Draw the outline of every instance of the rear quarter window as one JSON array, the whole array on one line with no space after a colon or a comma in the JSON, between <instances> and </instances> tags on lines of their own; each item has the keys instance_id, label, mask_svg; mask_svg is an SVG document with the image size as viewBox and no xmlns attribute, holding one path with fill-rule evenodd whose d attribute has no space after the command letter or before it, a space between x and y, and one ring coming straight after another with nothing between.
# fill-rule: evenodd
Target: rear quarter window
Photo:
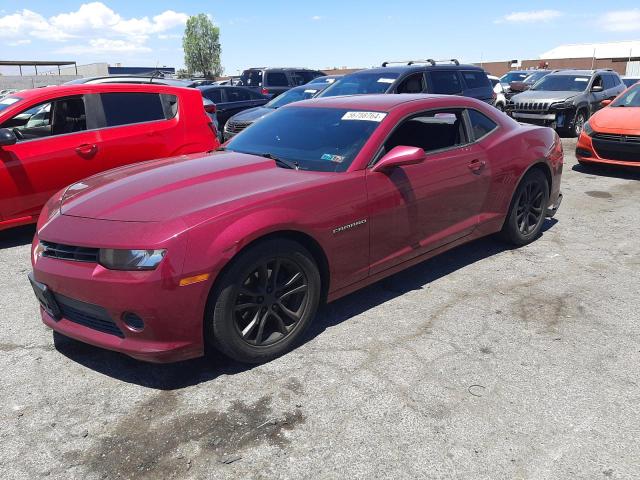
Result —
<instances>
[{"instance_id":1,"label":"rear quarter window","mask_svg":"<svg viewBox=\"0 0 640 480\"><path fill-rule=\"evenodd\" d=\"M433 93L438 94L457 94L462 92L462 88L457 70L439 70L430 72L430 75Z\"/></svg>"},{"instance_id":2,"label":"rear quarter window","mask_svg":"<svg viewBox=\"0 0 640 480\"><path fill-rule=\"evenodd\" d=\"M475 140L478 140L484 137L496 129L498 126L495 122L485 115L476 110L469 109L468 113L473 134Z\"/></svg>"},{"instance_id":3,"label":"rear quarter window","mask_svg":"<svg viewBox=\"0 0 640 480\"><path fill-rule=\"evenodd\" d=\"M283 87L289 86L288 80L286 74L283 72L267 72L266 75L265 84L269 86L279 87L280 86L285 86Z\"/></svg>"},{"instance_id":4,"label":"rear quarter window","mask_svg":"<svg viewBox=\"0 0 640 480\"><path fill-rule=\"evenodd\" d=\"M489 83L488 78L484 73L477 71L462 71L462 75L467 88L485 88L490 86L490 81Z\"/></svg>"},{"instance_id":5,"label":"rear quarter window","mask_svg":"<svg viewBox=\"0 0 640 480\"><path fill-rule=\"evenodd\" d=\"M160 94L154 93L122 92L112 92L100 94L105 121L107 127L163 120L167 118L165 111L166 107L163 103Z\"/></svg>"}]
</instances>

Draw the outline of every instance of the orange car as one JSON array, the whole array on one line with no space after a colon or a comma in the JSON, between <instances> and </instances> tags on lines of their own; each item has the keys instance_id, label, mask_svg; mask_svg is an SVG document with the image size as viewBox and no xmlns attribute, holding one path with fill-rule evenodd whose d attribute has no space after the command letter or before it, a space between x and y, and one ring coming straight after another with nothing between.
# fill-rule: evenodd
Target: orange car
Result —
<instances>
[{"instance_id":1,"label":"orange car","mask_svg":"<svg viewBox=\"0 0 640 480\"><path fill-rule=\"evenodd\" d=\"M612 101L606 99L602 103L605 107L593 115L585 124L578 141L576 148L576 156L580 164L606 164L640 168L640 82L629 88Z\"/></svg>"}]
</instances>

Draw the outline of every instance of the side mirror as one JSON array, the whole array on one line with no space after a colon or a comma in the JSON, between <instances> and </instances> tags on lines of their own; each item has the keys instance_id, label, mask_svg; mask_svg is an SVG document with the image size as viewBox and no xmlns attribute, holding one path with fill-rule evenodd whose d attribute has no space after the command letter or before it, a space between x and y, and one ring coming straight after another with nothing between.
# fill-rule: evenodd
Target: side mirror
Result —
<instances>
[{"instance_id":1,"label":"side mirror","mask_svg":"<svg viewBox=\"0 0 640 480\"><path fill-rule=\"evenodd\" d=\"M11 129L5 128L0 128L0 147L5 146L13 145L17 142L17 138L15 134Z\"/></svg>"},{"instance_id":2,"label":"side mirror","mask_svg":"<svg viewBox=\"0 0 640 480\"><path fill-rule=\"evenodd\" d=\"M397 167L416 164L423 162L426 157L426 155L423 149L418 147L404 146L396 146L382 157L374 166L372 170L374 172L385 172Z\"/></svg>"},{"instance_id":3,"label":"side mirror","mask_svg":"<svg viewBox=\"0 0 640 480\"><path fill-rule=\"evenodd\" d=\"M600 105L603 107L605 107L612 103L612 100L610 99L605 99L600 102Z\"/></svg>"},{"instance_id":4,"label":"side mirror","mask_svg":"<svg viewBox=\"0 0 640 480\"><path fill-rule=\"evenodd\" d=\"M591 89L592 92L601 92L605 89L601 86L597 85L595 87L594 85Z\"/></svg>"}]
</instances>

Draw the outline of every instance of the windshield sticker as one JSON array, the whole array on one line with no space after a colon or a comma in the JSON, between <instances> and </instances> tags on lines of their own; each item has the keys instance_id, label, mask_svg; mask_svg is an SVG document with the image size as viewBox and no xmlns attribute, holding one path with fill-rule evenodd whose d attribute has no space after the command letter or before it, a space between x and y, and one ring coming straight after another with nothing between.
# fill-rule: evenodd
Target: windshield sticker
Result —
<instances>
[{"instance_id":1,"label":"windshield sticker","mask_svg":"<svg viewBox=\"0 0 640 480\"><path fill-rule=\"evenodd\" d=\"M576 80L574 81L583 82L588 82L589 80L588 78L578 77L574 79Z\"/></svg>"},{"instance_id":2,"label":"windshield sticker","mask_svg":"<svg viewBox=\"0 0 640 480\"><path fill-rule=\"evenodd\" d=\"M0 104L5 105L11 105L19 101L20 99L21 98L11 97L7 97L0 100Z\"/></svg>"},{"instance_id":3,"label":"windshield sticker","mask_svg":"<svg viewBox=\"0 0 640 480\"><path fill-rule=\"evenodd\" d=\"M343 115L342 120L360 120L369 121L380 122L386 117L386 113L377 112L355 111L351 111L353 112L348 112Z\"/></svg>"},{"instance_id":4,"label":"windshield sticker","mask_svg":"<svg viewBox=\"0 0 640 480\"><path fill-rule=\"evenodd\" d=\"M331 79L327 79L326 82L326 83L331 84L335 82L337 80L334 78L329 78Z\"/></svg>"},{"instance_id":5,"label":"windshield sticker","mask_svg":"<svg viewBox=\"0 0 640 480\"><path fill-rule=\"evenodd\" d=\"M321 160L334 162L335 163L341 163L343 162L345 157L344 156L328 154L323 154L321 158Z\"/></svg>"},{"instance_id":6,"label":"windshield sticker","mask_svg":"<svg viewBox=\"0 0 640 480\"><path fill-rule=\"evenodd\" d=\"M382 77L384 78L380 78L376 81L379 83L386 83L391 84L395 82L395 79L391 78L386 78Z\"/></svg>"},{"instance_id":7,"label":"windshield sticker","mask_svg":"<svg viewBox=\"0 0 640 480\"><path fill-rule=\"evenodd\" d=\"M318 90L311 89L308 89L304 90L304 93L308 93L313 94L317 93Z\"/></svg>"}]
</instances>

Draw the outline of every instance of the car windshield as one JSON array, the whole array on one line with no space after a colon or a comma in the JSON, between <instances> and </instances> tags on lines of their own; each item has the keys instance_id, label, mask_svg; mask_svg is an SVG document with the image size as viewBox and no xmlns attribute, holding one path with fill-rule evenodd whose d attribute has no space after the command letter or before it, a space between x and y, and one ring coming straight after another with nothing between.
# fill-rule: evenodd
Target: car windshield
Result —
<instances>
[{"instance_id":1,"label":"car windshield","mask_svg":"<svg viewBox=\"0 0 640 480\"><path fill-rule=\"evenodd\" d=\"M500 77L500 82L504 84L508 84L514 81L522 81L526 78L528 74L525 72L510 72Z\"/></svg>"},{"instance_id":2,"label":"car windshield","mask_svg":"<svg viewBox=\"0 0 640 480\"><path fill-rule=\"evenodd\" d=\"M242 74L237 84L241 86L245 86L254 87L261 86L262 82L262 72L259 70L245 70Z\"/></svg>"},{"instance_id":3,"label":"car windshield","mask_svg":"<svg viewBox=\"0 0 640 480\"><path fill-rule=\"evenodd\" d=\"M1 111L22 100L22 98L21 97L13 96L6 96L8 97L1 98L0 101L0 111Z\"/></svg>"},{"instance_id":4,"label":"car windshield","mask_svg":"<svg viewBox=\"0 0 640 480\"><path fill-rule=\"evenodd\" d=\"M387 113L366 111L355 111L343 109L304 107L293 106L281 109L263 118L236 136L226 144L226 149L242 153L265 156L268 154L272 157L297 164L301 170L336 172L347 170L367 140L385 117Z\"/></svg>"},{"instance_id":5,"label":"car windshield","mask_svg":"<svg viewBox=\"0 0 640 480\"><path fill-rule=\"evenodd\" d=\"M548 72L540 71L541 72L536 72L526 77L523 81L527 84L531 85L533 84L548 74Z\"/></svg>"},{"instance_id":6,"label":"car windshield","mask_svg":"<svg viewBox=\"0 0 640 480\"><path fill-rule=\"evenodd\" d=\"M377 72L375 73L359 73L346 76L338 80L331 85L323 92L318 96L323 97L327 97L345 95L385 93L398 77L400 73L394 72Z\"/></svg>"},{"instance_id":7,"label":"car windshield","mask_svg":"<svg viewBox=\"0 0 640 480\"><path fill-rule=\"evenodd\" d=\"M590 77L588 76L574 75L547 75L531 87L531 90L542 91L570 91L579 92L583 91L587 88Z\"/></svg>"},{"instance_id":8,"label":"car windshield","mask_svg":"<svg viewBox=\"0 0 640 480\"><path fill-rule=\"evenodd\" d=\"M295 88L288 91L273 99L264 106L266 107L275 109L297 101L299 101L311 98L321 89L308 86L304 88Z\"/></svg>"},{"instance_id":9,"label":"car windshield","mask_svg":"<svg viewBox=\"0 0 640 480\"><path fill-rule=\"evenodd\" d=\"M640 83L630 88L611 103L611 107L640 107Z\"/></svg>"}]
</instances>

